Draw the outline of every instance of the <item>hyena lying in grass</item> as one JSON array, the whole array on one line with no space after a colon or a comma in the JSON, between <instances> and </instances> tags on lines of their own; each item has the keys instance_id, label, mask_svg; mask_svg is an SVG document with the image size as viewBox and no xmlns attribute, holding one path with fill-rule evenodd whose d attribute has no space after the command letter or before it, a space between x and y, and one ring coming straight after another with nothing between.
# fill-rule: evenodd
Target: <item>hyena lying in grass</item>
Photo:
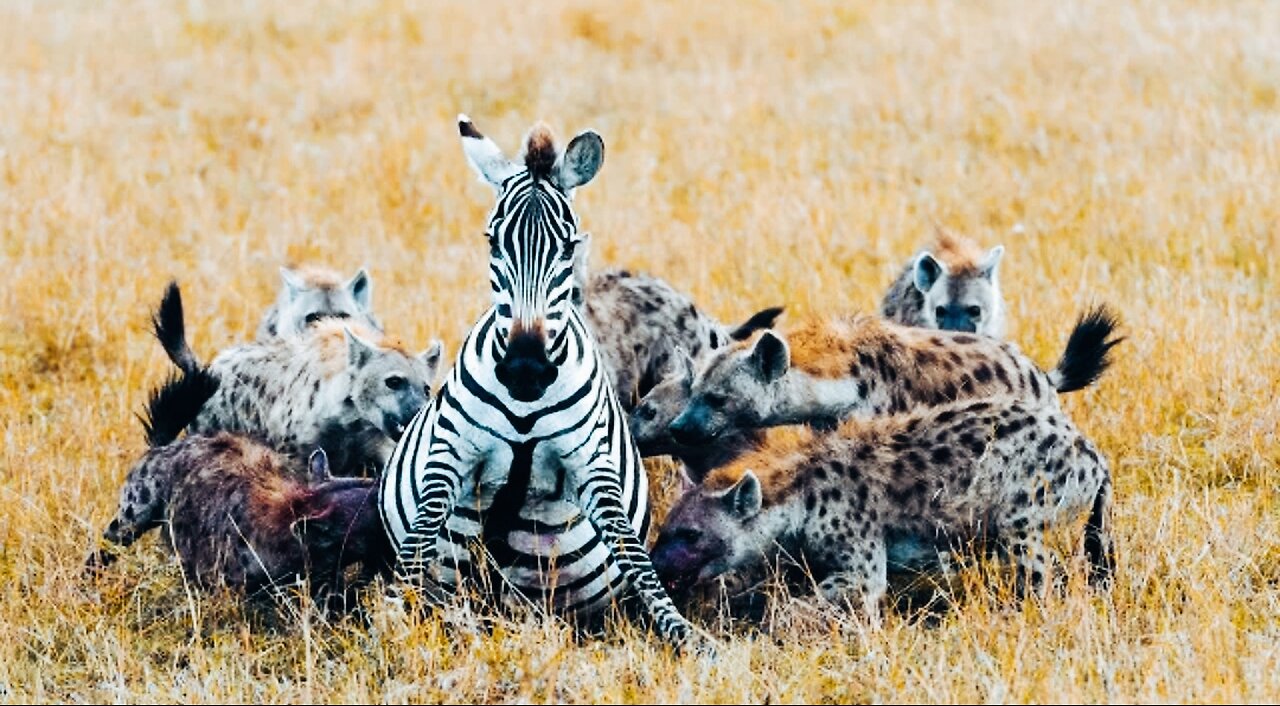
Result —
<instances>
[{"instance_id":1,"label":"hyena lying in grass","mask_svg":"<svg viewBox=\"0 0 1280 706\"><path fill-rule=\"evenodd\" d=\"M1044 532L1089 511L1084 543L1093 584L1108 585L1115 564L1110 534L1111 484L1107 462L1056 406L1002 396L920 408L904 414L849 420L829 434L802 428L773 431L768 444L718 470L677 502L664 524L652 553L655 568L673 594L685 591L731 571L753 572L783 555L799 560L811 571L823 598L877 618L891 564L919 565L922 545L941 553L992 546L1013 558L1020 591L1042 592L1050 572Z\"/></svg>"},{"instance_id":2,"label":"hyena lying in grass","mask_svg":"<svg viewBox=\"0 0 1280 706\"><path fill-rule=\"evenodd\" d=\"M372 281L364 268L349 279L345 280L337 273L324 268L308 267L293 269L282 267L280 271L282 285L276 301L266 312L257 330L256 341L261 342L300 335L310 325L324 318L334 318L352 321L381 333L384 329L371 310Z\"/></svg>"},{"instance_id":3,"label":"hyena lying in grass","mask_svg":"<svg viewBox=\"0 0 1280 706\"><path fill-rule=\"evenodd\" d=\"M1005 304L1000 290L998 268L1004 249L1002 245L985 252L969 239L941 231L935 246L916 255L890 287L881 303L881 314L889 319L908 326L969 332L1000 338L1005 334Z\"/></svg>"},{"instance_id":4,"label":"hyena lying in grass","mask_svg":"<svg viewBox=\"0 0 1280 706\"><path fill-rule=\"evenodd\" d=\"M269 586L287 584L297 577L310 576L312 590L345 590L345 568L360 562L364 580L389 570L389 550L378 513L376 486L371 478L331 478L324 450L315 450L305 465L252 439L227 433L192 435L166 445L152 447L130 471L120 492L117 512L103 534L104 546L89 556L86 567L99 570L114 561L120 548L127 547L151 529L162 526L188 578L202 586L228 585L252 593ZM155 430L182 428L191 417L190 399L217 389L215 379L201 373L175 379L152 396L146 427L150 438Z\"/></svg>"},{"instance_id":5,"label":"hyena lying in grass","mask_svg":"<svg viewBox=\"0 0 1280 706\"><path fill-rule=\"evenodd\" d=\"M295 337L232 347L221 352L209 365L206 371L220 382L217 391L202 405L187 431L196 435L223 431L251 435L288 454L304 457L317 446L325 449L334 468L346 476L381 470L408 422L430 400L430 386L441 357L442 345L438 340L417 356L349 320L321 319ZM171 282L154 320L156 334L172 361L188 376L203 370L186 341L180 290ZM162 444L173 438L156 438Z\"/></svg>"},{"instance_id":6,"label":"hyena lying in grass","mask_svg":"<svg viewBox=\"0 0 1280 706\"><path fill-rule=\"evenodd\" d=\"M679 362L677 351L683 349L686 354L698 359L733 342L745 340L759 330L771 327L783 310L780 306L759 311L737 327L731 328L699 310L689 298L659 278L622 269L607 269L588 276L585 271L585 258L590 245L586 242L579 246L580 254L575 261L575 298L579 298L589 327L613 376L614 389L624 410L631 411L640 399L664 378L671 367ZM645 451L647 439L636 436L642 455L654 455Z\"/></svg>"},{"instance_id":7,"label":"hyena lying in grass","mask_svg":"<svg viewBox=\"0 0 1280 706\"><path fill-rule=\"evenodd\" d=\"M1003 395L1057 408L1057 393L1079 390L1093 383L1110 364L1109 350L1123 339L1112 338L1117 319L1103 305L1084 313L1071 332L1063 356L1054 370L1043 371L1014 345L984 336L948 331L905 327L871 315L811 323L790 333L787 342L770 330L760 335L753 345L738 344L715 353L698 373L691 387L689 403L669 427L676 440L686 444L706 444L732 431L792 424L815 424L829 427L850 416L903 412L919 405L934 406L962 399Z\"/></svg>"}]
</instances>

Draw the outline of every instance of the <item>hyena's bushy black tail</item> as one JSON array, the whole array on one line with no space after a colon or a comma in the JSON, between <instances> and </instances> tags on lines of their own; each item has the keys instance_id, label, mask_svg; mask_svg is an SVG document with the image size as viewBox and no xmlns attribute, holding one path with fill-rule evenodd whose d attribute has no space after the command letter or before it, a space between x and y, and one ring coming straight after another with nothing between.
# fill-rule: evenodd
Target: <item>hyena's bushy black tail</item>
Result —
<instances>
[{"instance_id":1,"label":"hyena's bushy black tail","mask_svg":"<svg viewBox=\"0 0 1280 706\"><path fill-rule=\"evenodd\" d=\"M784 311L785 307L779 306L765 309L754 314L743 323L731 331L729 335L734 341L742 341L748 339L758 330L772 328L776 320Z\"/></svg>"},{"instance_id":2,"label":"hyena's bushy black tail","mask_svg":"<svg viewBox=\"0 0 1280 706\"><path fill-rule=\"evenodd\" d=\"M1118 317L1105 305L1098 305L1085 312L1078 320L1070 335L1063 354L1055 369L1049 373L1050 380L1057 391L1063 393L1080 390L1094 383L1111 364L1110 349L1125 339L1113 336L1118 324Z\"/></svg>"},{"instance_id":3,"label":"hyena's bushy black tail","mask_svg":"<svg viewBox=\"0 0 1280 706\"><path fill-rule=\"evenodd\" d=\"M1088 571L1089 582L1095 586L1106 588L1110 586L1115 570L1115 558L1113 541L1110 530L1111 520L1112 492L1111 484L1107 480L1098 490L1085 528L1084 547L1089 566Z\"/></svg>"},{"instance_id":4,"label":"hyena's bushy black tail","mask_svg":"<svg viewBox=\"0 0 1280 706\"><path fill-rule=\"evenodd\" d=\"M215 394L219 385L219 380L204 368L197 368L190 372L175 373L159 388L152 390L144 414L140 416L148 444L152 447L164 446L175 440L183 430L195 420L204 404Z\"/></svg>"},{"instance_id":5,"label":"hyena's bushy black tail","mask_svg":"<svg viewBox=\"0 0 1280 706\"><path fill-rule=\"evenodd\" d=\"M184 315L181 294L176 281L171 281L168 285L159 307L152 318L154 334L160 342L171 361L184 373L190 375L200 370L201 366L185 337Z\"/></svg>"}]
</instances>

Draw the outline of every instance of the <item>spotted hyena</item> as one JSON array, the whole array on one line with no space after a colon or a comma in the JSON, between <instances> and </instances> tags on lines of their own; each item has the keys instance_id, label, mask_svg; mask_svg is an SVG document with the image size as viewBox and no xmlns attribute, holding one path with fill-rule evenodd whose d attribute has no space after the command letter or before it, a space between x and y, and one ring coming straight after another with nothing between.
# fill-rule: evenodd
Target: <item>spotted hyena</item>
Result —
<instances>
[{"instance_id":1,"label":"spotted hyena","mask_svg":"<svg viewBox=\"0 0 1280 706\"><path fill-rule=\"evenodd\" d=\"M324 318L336 318L352 321L381 333L382 326L371 310L372 282L366 270L362 268L348 279L328 269L317 267L303 267L294 269L282 267L280 271L282 282L276 302L267 310L258 328L256 338L257 342L266 342L278 337L291 337L301 334L310 325Z\"/></svg>"},{"instance_id":2,"label":"spotted hyena","mask_svg":"<svg viewBox=\"0 0 1280 706\"><path fill-rule=\"evenodd\" d=\"M163 527L187 577L202 586L225 585L251 593L308 575L313 591L346 589L345 568L360 562L364 579L389 571L390 552L378 513L376 485L371 478L330 478L324 450L314 451L304 468L296 460L248 438L223 432L210 435L191 435L169 444L149 449L129 473L120 492L118 510L103 534L104 545L88 557L87 567L98 571L113 562L121 548L127 547L153 528Z\"/></svg>"},{"instance_id":3,"label":"spotted hyena","mask_svg":"<svg viewBox=\"0 0 1280 706\"><path fill-rule=\"evenodd\" d=\"M1118 321L1104 305L1083 314L1071 333L1061 360L1053 370L1045 372L1011 343L975 334L905 327L872 315L810 323L791 332L786 339L768 330L750 344L739 344L718 352L702 367L692 385L690 402L670 426L671 433L682 443L705 444L732 430L806 423L829 427L850 416L902 412L918 405L937 405L968 398L1004 395L1057 407L1057 394L1081 389L1093 383L1110 364L1109 350L1121 340L1112 336Z\"/></svg>"},{"instance_id":4,"label":"spotted hyena","mask_svg":"<svg viewBox=\"0 0 1280 706\"><path fill-rule=\"evenodd\" d=\"M916 255L889 288L881 304L881 315L904 325L975 333L1000 338L1005 335L1005 306L999 283L998 269L1004 250L1003 246L997 246L985 251L969 239L942 230L934 247Z\"/></svg>"},{"instance_id":5,"label":"spotted hyena","mask_svg":"<svg viewBox=\"0 0 1280 706\"><path fill-rule=\"evenodd\" d=\"M662 381L646 394L631 414L629 426L644 456L670 455L679 461L690 481L698 483L713 469L731 461L759 444L765 432L761 429L752 428L746 429L729 428L707 443L680 443L671 433L669 427L685 408L691 399L696 366L691 357L682 350L675 357L675 364Z\"/></svg>"},{"instance_id":6,"label":"spotted hyena","mask_svg":"<svg viewBox=\"0 0 1280 706\"><path fill-rule=\"evenodd\" d=\"M758 311L739 326L730 328L697 308L691 299L660 278L623 269L611 269L585 274L584 254L579 254L575 262L575 277L580 284L575 290L575 297L580 297L588 325L613 376L614 388L624 409L629 412L645 394L660 382L678 361L677 351L681 350L696 359L771 326L782 311L781 306ZM645 447L647 440L637 437L643 455L647 455ZM590 246L584 242L578 253L586 253Z\"/></svg>"},{"instance_id":7,"label":"spotted hyena","mask_svg":"<svg viewBox=\"0 0 1280 706\"><path fill-rule=\"evenodd\" d=\"M703 485L684 494L667 517L652 553L655 569L675 594L734 570L751 572L786 555L807 565L825 599L877 616L889 569L894 564L918 564L922 545L942 553L993 546L1014 560L1020 589L1041 592L1051 571L1044 531L1088 513L1084 542L1092 583L1108 585L1114 564L1110 531L1111 481L1107 462L1057 407L1002 396L920 408L907 413L847 421L830 434L803 428L770 434L770 443L711 474Z\"/></svg>"},{"instance_id":8,"label":"spotted hyena","mask_svg":"<svg viewBox=\"0 0 1280 706\"><path fill-rule=\"evenodd\" d=\"M430 386L441 358L442 344L436 341L416 357L376 332L348 320L324 319L313 324L299 336L231 347L222 352L203 369L185 340L181 296L176 284L171 284L155 317L156 334L172 360L188 376L201 369L218 381L217 391L203 404L187 431L198 435L224 431L255 436L284 452L303 457L318 445L326 450L334 467L346 476L381 470L408 422L430 400ZM158 443L172 440L158 436Z\"/></svg>"}]
</instances>

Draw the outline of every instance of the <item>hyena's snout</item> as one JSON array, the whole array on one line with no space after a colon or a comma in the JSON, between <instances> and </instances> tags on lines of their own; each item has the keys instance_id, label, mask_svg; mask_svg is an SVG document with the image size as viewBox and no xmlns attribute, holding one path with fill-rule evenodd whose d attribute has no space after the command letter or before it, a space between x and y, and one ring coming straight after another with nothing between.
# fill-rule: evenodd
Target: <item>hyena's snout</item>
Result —
<instances>
[{"instance_id":1,"label":"hyena's snout","mask_svg":"<svg viewBox=\"0 0 1280 706\"><path fill-rule=\"evenodd\" d=\"M519 401L530 402L538 400L555 381L559 372L548 357L545 340L539 331L517 330L512 333L506 353L496 367L496 379L506 388L511 397Z\"/></svg>"}]
</instances>

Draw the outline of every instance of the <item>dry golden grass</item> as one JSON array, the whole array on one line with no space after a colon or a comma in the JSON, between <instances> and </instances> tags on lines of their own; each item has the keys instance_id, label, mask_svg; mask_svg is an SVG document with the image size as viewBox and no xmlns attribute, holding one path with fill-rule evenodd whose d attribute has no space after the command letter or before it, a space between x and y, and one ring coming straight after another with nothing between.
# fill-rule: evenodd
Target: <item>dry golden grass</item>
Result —
<instances>
[{"instance_id":1,"label":"dry golden grass","mask_svg":"<svg viewBox=\"0 0 1280 706\"><path fill-rule=\"evenodd\" d=\"M0 698L5 700L472 701L1274 701L1280 698L1280 385L1280 4L1186 2L651 2L413 3L400 0L21 2L0 4L0 425ZM372 268L376 306L392 331L418 347L438 335L453 347L487 302L481 224L493 197L466 168L452 118L462 110L510 151L534 119L546 119L565 136L589 126L603 133L609 154L600 177L579 194L579 215L595 237L593 261L657 272L726 320L783 301L797 314L868 309L935 222L1009 249L1003 267L1014 340L1047 365L1055 358L1074 313L1095 299L1114 303L1128 324L1118 364L1097 388L1069 397L1070 413L1112 459L1117 486L1118 583L1108 598L1078 585L1041 606L1009 603L1006 580L966 575L967 597L935 626L891 616L881 633L828 622L803 603L783 607L768 637L706 623L724 642L714 665L675 657L626 625L604 640L576 641L562 624L545 619L501 620L491 632L467 627L483 609L414 621L375 605L371 621L328 622L306 608L270 620L224 596L191 596L153 538L97 583L80 580L79 565L112 510L119 481L144 444L133 414L167 367L146 320L169 277L184 284L195 346L205 355L250 335L286 260Z\"/></svg>"}]
</instances>

